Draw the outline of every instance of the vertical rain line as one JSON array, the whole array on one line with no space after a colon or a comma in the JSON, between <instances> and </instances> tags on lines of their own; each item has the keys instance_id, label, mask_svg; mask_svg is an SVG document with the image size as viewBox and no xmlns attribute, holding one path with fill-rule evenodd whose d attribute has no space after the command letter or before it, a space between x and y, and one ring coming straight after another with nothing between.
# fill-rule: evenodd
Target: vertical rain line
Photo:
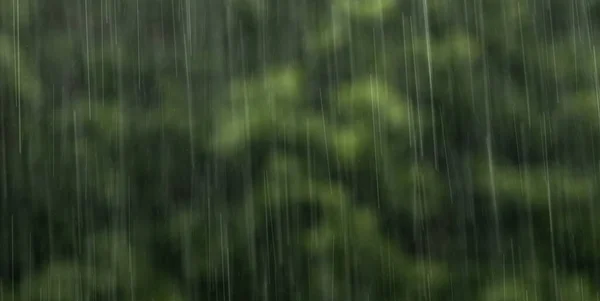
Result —
<instances>
[{"instance_id":1,"label":"vertical rain line","mask_svg":"<svg viewBox=\"0 0 600 301\"><path fill-rule=\"evenodd\" d=\"M418 134L418 146L414 146L418 148L420 158L424 157L423 132L423 122L421 114L421 103L419 89L420 82L418 76L420 71L416 60L412 60L413 69L415 82L414 81L414 86L417 91L415 97L415 101L416 107L415 109L417 117L417 128L415 133ZM414 39L416 35L413 17L409 15L409 21L411 41L411 55L414 55L417 51ZM416 157L417 169L419 163Z\"/></svg>"},{"instance_id":2,"label":"vertical rain line","mask_svg":"<svg viewBox=\"0 0 600 301\"><path fill-rule=\"evenodd\" d=\"M380 185L379 181L380 167L380 153L382 150L382 140L381 127L380 96L380 92L377 88L374 94L374 89L373 76L370 76L370 85L372 122L372 126L374 150L374 163L375 171L376 191L377 207L380 208L381 206ZM377 56L375 51L375 57L374 59L376 63L375 66L375 83L378 84L379 82L377 75ZM377 98L377 102L375 105L375 98ZM376 114L375 109L378 109ZM377 127L379 124L379 128Z\"/></svg>"},{"instance_id":3,"label":"vertical rain line","mask_svg":"<svg viewBox=\"0 0 600 301\"><path fill-rule=\"evenodd\" d=\"M7 126L7 118L4 114L4 110L0 110L0 159L3 165L1 166L3 167L1 171L2 175L1 179L2 181L1 186L2 196L2 201L6 201L8 200L8 172L9 166L7 151L7 145L6 140L8 139L7 135L8 131L6 130ZM2 202L2 209L6 203Z\"/></svg>"},{"instance_id":4,"label":"vertical rain line","mask_svg":"<svg viewBox=\"0 0 600 301\"><path fill-rule=\"evenodd\" d=\"M129 189L128 184L125 184L126 178L124 171L126 163L126 142L124 133L125 129L125 114L126 104L123 85L124 85L123 56L118 54L117 59L117 85L119 108L117 113L118 117L116 124L118 125L118 151L119 155L118 164L118 181L125 187L119 191L117 199L121 206L126 200L126 195ZM118 44L120 39L119 32L119 27L115 21L114 26L114 40L117 53L121 54L121 45ZM116 227L121 227L125 219L124 215L120 211L113 220ZM117 0L115 0L113 6L114 11L116 16L118 11Z\"/></svg>"},{"instance_id":5,"label":"vertical rain line","mask_svg":"<svg viewBox=\"0 0 600 301\"><path fill-rule=\"evenodd\" d=\"M130 274L129 281L129 292L131 300L135 301L136 299L136 288L135 290L136 279L135 281L136 272L134 268L133 260L132 248L131 244L128 243L127 248L128 266L128 270Z\"/></svg>"},{"instance_id":6,"label":"vertical rain line","mask_svg":"<svg viewBox=\"0 0 600 301\"><path fill-rule=\"evenodd\" d=\"M324 103L323 98L322 91L323 90L319 89L319 97L321 114L321 118L323 133L325 153L325 157L327 166L327 170L328 180L330 191L333 191L333 185L331 167L331 163L329 147L329 140L327 132L327 127L325 115Z\"/></svg>"},{"instance_id":7,"label":"vertical rain line","mask_svg":"<svg viewBox=\"0 0 600 301\"><path fill-rule=\"evenodd\" d=\"M413 144L414 127L414 123L412 113L412 100L410 97L407 101L407 121L409 129L408 134L409 148L417 150L414 142ZM406 30L405 17L403 16L401 17L402 37L402 44L404 48L406 48L407 40L406 36L407 36ZM408 80L409 74L409 70L408 57L407 50L403 51L404 65L404 75ZM405 79L405 88L404 86L405 91L409 91L409 81ZM416 159L416 153L415 156Z\"/></svg>"},{"instance_id":8,"label":"vertical rain line","mask_svg":"<svg viewBox=\"0 0 600 301\"><path fill-rule=\"evenodd\" d=\"M231 274L230 259L229 242L228 227L225 227L225 241L227 242L225 250L226 258L226 265L225 265L227 280L227 300L230 301L232 300L232 293ZM220 219L221 229L223 226L222 219L222 215L220 215Z\"/></svg>"},{"instance_id":9,"label":"vertical rain line","mask_svg":"<svg viewBox=\"0 0 600 301\"><path fill-rule=\"evenodd\" d=\"M177 39L178 35L177 34L176 20L177 20L175 13L176 12L175 7L175 0L171 0L171 17L172 21L173 39L174 39L173 44L174 49L173 50L175 64L175 75L177 78L178 74L178 56Z\"/></svg>"},{"instance_id":10,"label":"vertical rain line","mask_svg":"<svg viewBox=\"0 0 600 301\"><path fill-rule=\"evenodd\" d=\"M77 204L77 209L79 213L80 200L81 196L80 185L80 172L81 174L80 168L78 143L77 122L77 113L74 109L72 113L72 114L74 126L73 129L74 146L75 164L75 176L76 174L75 180Z\"/></svg>"},{"instance_id":11,"label":"vertical rain line","mask_svg":"<svg viewBox=\"0 0 600 301\"><path fill-rule=\"evenodd\" d=\"M598 73L598 65L597 60L596 47L592 46L593 61L594 71L594 82L595 92L596 108L598 120L598 126L600 130L600 85Z\"/></svg>"},{"instance_id":12,"label":"vertical rain line","mask_svg":"<svg viewBox=\"0 0 600 301\"><path fill-rule=\"evenodd\" d=\"M554 290L557 296L559 292L558 287L558 283L556 257L555 243L553 222L552 209L552 201L550 177L548 162L549 161L548 154L548 137L546 121L546 117L545 115L542 121L543 125L543 147L544 167L546 182L546 191L548 211L549 225L550 237L551 249L552 265L554 285Z\"/></svg>"},{"instance_id":13,"label":"vertical rain line","mask_svg":"<svg viewBox=\"0 0 600 301\"><path fill-rule=\"evenodd\" d=\"M387 62L386 51L387 49L385 41L385 33L383 17L383 10L380 10L379 19L379 27L381 56L382 68L382 73L384 84L384 96L389 94L388 78L387 69ZM384 148L384 137L382 129L381 115L380 111L379 111L378 118L379 150L379 156L382 157L384 156L383 150ZM382 206L381 205L380 187L379 170L376 171L377 179L376 177L378 207ZM373 39L374 47L376 50L376 46L375 33L375 29L373 29ZM379 62L376 56L375 61L375 65L377 69ZM381 163L382 162L376 162L376 167L379 168ZM378 0L379 7L382 7L382 1ZM378 75L378 71L376 68L376 77ZM377 110L380 110L380 106L379 105ZM379 159L383 161L383 158ZM374 52L377 54L377 51Z\"/></svg>"},{"instance_id":14,"label":"vertical rain line","mask_svg":"<svg viewBox=\"0 0 600 301\"><path fill-rule=\"evenodd\" d=\"M140 17L139 4L139 0L135 0L136 10L136 34L137 56L137 66L138 72L137 76L138 82L138 89L142 90L141 89L141 58L141 54L140 33Z\"/></svg>"},{"instance_id":15,"label":"vertical rain line","mask_svg":"<svg viewBox=\"0 0 600 301\"><path fill-rule=\"evenodd\" d=\"M556 51L555 34L554 29L550 28L550 34L551 44L553 68L553 72L556 97L556 103L560 102L560 98L559 81L556 55ZM554 23L553 22L552 13L548 13L549 17L550 24ZM576 56L576 51L575 53L575 58Z\"/></svg>"},{"instance_id":16,"label":"vertical rain line","mask_svg":"<svg viewBox=\"0 0 600 301\"><path fill-rule=\"evenodd\" d=\"M572 4L571 19L571 24L572 28L570 28L574 31L580 30L577 24L576 25L577 8L574 0ZM574 33L572 36L572 44L573 48L574 60L573 60L577 66L579 61L577 42L577 37ZM575 87L578 87L579 80L579 76L576 72L574 82Z\"/></svg>"},{"instance_id":17,"label":"vertical rain line","mask_svg":"<svg viewBox=\"0 0 600 301\"><path fill-rule=\"evenodd\" d=\"M74 217L76 224L73 228L73 236L77 243L75 244L76 252L75 256L78 261L80 258L81 252L81 248L80 244L82 239L82 231L80 223L82 219L81 208L82 204L80 175L82 174L79 152L79 147L78 138L79 134L77 130L78 129L77 112L73 109L73 124L74 122L73 131L74 144L75 162L75 172L76 178L75 182L76 198L76 217Z\"/></svg>"},{"instance_id":18,"label":"vertical rain line","mask_svg":"<svg viewBox=\"0 0 600 301\"><path fill-rule=\"evenodd\" d=\"M246 55L246 51L244 46L243 35L243 30L241 24L239 24L240 36L240 56L242 59L241 63L242 73L243 78L244 76L243 85L243 91L244 89L243 98L244 121L245 139L246 144L250 144L251 134L250 110L249 103L249 94L248 81L246 80L247 70L245 65L246 63L245 59ZM248 151L247 157L249 166L251 166L252 156L251 151ZM251 175L246 179L250 184Z\"/></svg>"},{"instance_id":19,"label":"vertical rain line","mask_svg":"<svg viewBox=\"0 0 600 301\"><path fill-rule=\"evenodd\" d=\"M347 23L346 25L348 30L347 31L348 45L350 45L348 48L348 53L349 57L348 60L350 71L350 80L353 80L356 73L355 59L355 55L353 47L353 36L352 19L350 15L348 14L346 18Z\"/></svg>"},{"instance_id":20,"label":"vertical rain line","mask_svg":"<svg viewBox=\"0 0 600 301\"><path fill-rule=\"evenodd\" d=\"M433 140L434 165L437 170L438 165L437 146L436 125L435 112L433 90L432 60L431 47L430 28L429 23L428 4L428 0L422 0L423 8L423 12L425 31L425 38L427 57L428 79L429 90L430 110L432 126L433 134L432 132Z\"/></svg>"},{"instance_id":21,"label":"vertical rain line","mask_svg":"<svg viewBox=\"0 0 600 301\"><path fill-rule=\"evenodd\" d=\"M12 0L13 16L13 49L15 64L14 76L16 85L16 95L15 99L18 111L17 115L18 121L18 135L19 139L18 144L19 153L22 154L22 126L21 97L20 66L20 46L19 48L20 40L20 11L19 0Z\"/></svg>"},{"instance_id":22,"label":"vertical rain line","mask_svg":"<svg viewBox=\"0 0 600 301\"><path fill-rule=\"evenodd\" d=\"M471 47L467 47L467 51L469 59L469 85L469 89L471 100L471 109L475 111L475 95L473 69L473 62L472 58ZM467 4L467 0L463 0L463 12L465 16L465 26L467 31L471 31L470 25L470 21L468 11L469 5ZM477 24L477 20L475 20L475 27Z\"/></svg>"},{"instance_id":23,"label":"vertical rain line","mask_svg":"<svg viewBox=\"0 0 600 301\"><path fill-rule=\"evenodd\" d=\"M488 63L486 57L483 55L483 84L485 111L486 123L485 127L486 137L486 148L488 173L490 182L491 189L490 193L492 204L492 211L493 213L496 246L500 252L501 250L500 229L498 204L497 203L497 194L495 184L494 158L493 149L493 137L491 121L491 115L489 85ZM485 47L485 23L483 9L483 0L479 0L479 21L482 47Z\"/></svg>"},{"instance_id":24,"label":"vertical rain line","mask_svg":"<svg viewBox=\"0 0 600 301\"><path fill-rule=\"evenodd\" d=\"M187 11L186 16L186 31L187 35L183 37L184 45L184 50L186 81L186 94L188 110L188 119L189 135L190 153L190 157L192 176L193 177L195 170L195 147L194 138L193 115L192 101L191 78L191 70L190 66L192 46L191 40L192 40L191 18L190 11L191 9L190 4L190 0L186 0L186 7ZM192 192L193 190L193 181L192 183Z\"/></svg>"},{"instance_id":25,"label":"vertical rain line","mask_svg":"<svg viewBox=\"0 0 600 301\"><path fill-rule=\"evenodd\" d=\"M592 46L592 50L594 63L594 80L595 94L596 106L598 122L598 127L600 130L600 90L599 92L600 85L598 75L598 66L597 59L596 50L595 46ZM597 243L597 232L596 228L592 223L591 227L592 234L592 241ZM593 216L595 211L595 203L593 200L589 202L592 208L590 209L591 220L595 220ZM597 264L598 260L596 258L594 261L594 274L598 273L597 272ZM598 244L594 243L593 247L596 248Z\"/></svg>"},{"instance_id":26,"label":"vertical rain line","mask_svg":"<svg viewBox=\"0 0 600 301\"><path fill-rule=\"evenodd\" d=\"M415 172L411 174L412 182L412 200L413 212L417 212L418 202L418 185L416 176L418 175L420 166L419 155L423 157L423 142L421 128L422 130L422 124L419 94L417 91L414 102L416 107L411 105L409 109L409 118L410 124L413 124L411 127L414 155ZM411 51L411 56L416 52L414 40L415 35L412 17L409 16ZM418 72L418 67L414 59L412 63L413 70L413 74L415 81L415 88L418 88L419 83ZM417 237L417 218L415 214L413 218L413 234ZM408 62L408 56L405 54L405 62ZM414 123L415 117L416 112L416 129ZM406 73L408 79L408 69ZM420 249L420 242L418 246ZM407 91L409 91L407 85ZM404 32L404 25L403 30Z\"/></svg>"},{"instance_id":27,"label":"vertical rain line","mask_svg":"<svg viewBox=\"0 0 600 301\"><path fill-rule=\"evenodd\" d=\"M10 250L11 262L14 263L15 261L15 254L14 245L15 245L14 241L15 237L14 228L14 214L11 215L10 226L10 233L11 233L10 237L11 241L10 246ZM15 286L18 284L14 280L11 284L11 291L13 292L12 296L11 301L15 301L15 293L14 295L15 290ZM15 270L16 268L14 264L10 267L11 271L11 275L15 275Z\"/></svg>"},{"instance_id":28,"label":"vertical rain line","mask_svg":"<svg viewBox=\"0 0 600 301\"><path fill-rule=\"evenodd\" d=\"M105 37L105 29L104 22L108 15L108 9L106 8L104 3L109 3L104 1L100 6L100 24L101 22L100 29L100 62L101 60L100 69L100 86L101 93L100 97L104 105L105 93L105 69L104 65L105 47L104 43Z\"/></svg>"},{"instance_id":29,"label":"vertical rain line","mask_svg":"<svg viewBox=\"0 0 600 301\"><path fill-rule=\"evenodd\" d=\"M232 31L233 33L233 22L234 18L232 10L232 5L229 0L227 6L226 4L225 14L227 49L227 59L228 75L230 81L234 75L234 56L233 47L234 41ZM229 93L228 97L231 107L231 113L235 114L233 102L234 89L233 85L229 84L228 87Z\"/></svg>"},{"instance_id":30,"label":"vertical rain line","mask_svg":"<svg viewBox=\"0 0 600 301\"><path fill-rule=\"evenodd\" d=\"M88 114L88 118L92 119L91 118L92 111L91 104L91 87L90 64L90 59L89 36L89 29L88 4L88 0L84 0L84 5L85 27L85 34L86 56L86 72L87 82Z\"/></svg>"},{"instance_id":31,"label":"vertical rain line","mask_svg":"<svg viewBox=\"0 0 600 301\"><path fill-rule=\"evenodd\" d=\"M527 66L524 66L523 70L524 74L524 79L526 103L527 112L528 120L528 125L531 129L531 113L530 96L530 92L529 88ZM519 26L519 33L521 45L521 58L524 63L526 59L525 48L522 19L521 12L521 5L519 2L517 6L517 11Z\"/></svg>"},{"instance_id":32,"label":"vertical rain line","mask_svg":"<svg viewBox=\"0 0 600 301\"><path fill-rule=\"evenodd\" d=\"M333 61L331 65L330 65L328 57L328 69L332 68L332 76L328 76L329 84L336 85L340 84L340 75L338 67L340 59L340 55L338 51L335 51L336 47L339 43L337 34L333 34L332 39ZM332 30L334 33L337 32L338 24L336 21L337 17L334 10L331 10L329 16L332 21ZM335 156L336 172L339 172L341 169L341 164L339 156ZM337 92L332 95L332 100L338 102L340 97ZM336 123L336 119L332 117L334 125ZM330 182L330 187L332 187L331 184L331 179ZM342 28L339 30L343 30L343 26ZM348 30L352 30L349 27ZM335 115L331 116L335 118ZM330 78L333 77L333 80Z\"/></svg>"},{"instance_id":33,"label":"vertical rain line","mask_svg":"<svg viewBox=\"0 0 600 301\"><path fill-rule=\"evenodd\" d=\"M184 38L185 63L186 97L188 110L188 126L190 145L190 179L191 177L190 188L192 199L196 197L195 172L195 140L193 118L193 96L191 86L192 41L191 16L191 2L188 0L186 2L186 21L187 43ZM191 243L192 237L191 233L187 233L186 237L188 252L187 256L190 256L189 251ZM190 212L196 212L197 202L192 201L189 208ZM192 224L192 221L188 219L188 224Z\"/></svg>"}]
</instances>

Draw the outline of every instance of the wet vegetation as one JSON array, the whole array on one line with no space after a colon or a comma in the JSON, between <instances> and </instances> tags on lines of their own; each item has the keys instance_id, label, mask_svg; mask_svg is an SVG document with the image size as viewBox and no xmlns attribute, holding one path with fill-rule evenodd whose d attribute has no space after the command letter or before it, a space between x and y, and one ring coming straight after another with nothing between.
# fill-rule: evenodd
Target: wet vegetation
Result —
<instances>
[{"instance_id":1,"label":"wet vegetation","mask_svg":"<svg viewBox=\"0 0 600 301\"><path fill-rule=\"evenodd\" d=\"M105 0L0 0L0 300L144 300L167 301L202 300L262 301L475 300L485 301L596 300L600 289L600 156L600 82L599 78L600 2L596 0Z\"/></svg>"}]
</instances>

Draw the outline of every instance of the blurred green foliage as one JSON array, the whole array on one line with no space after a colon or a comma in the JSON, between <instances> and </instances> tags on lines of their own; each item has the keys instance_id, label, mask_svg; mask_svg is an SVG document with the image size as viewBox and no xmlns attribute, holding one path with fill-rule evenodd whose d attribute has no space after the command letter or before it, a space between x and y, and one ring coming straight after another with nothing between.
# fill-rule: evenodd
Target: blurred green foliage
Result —
<instances>
[{"instance_id":1,"label":"blurred green foliage","mask_svg":"<svg viewBox=\"0 0 600 301\"><path fill-rule=\"evenodd\" d=\"M596 44L600 44L600 3L595 0L372 0L281 1L273 0L154 0L142 1L0 0L0 300L344 300L596 300L600 285L599 191L600 103Z\"/></svg>"}]
</instances>

